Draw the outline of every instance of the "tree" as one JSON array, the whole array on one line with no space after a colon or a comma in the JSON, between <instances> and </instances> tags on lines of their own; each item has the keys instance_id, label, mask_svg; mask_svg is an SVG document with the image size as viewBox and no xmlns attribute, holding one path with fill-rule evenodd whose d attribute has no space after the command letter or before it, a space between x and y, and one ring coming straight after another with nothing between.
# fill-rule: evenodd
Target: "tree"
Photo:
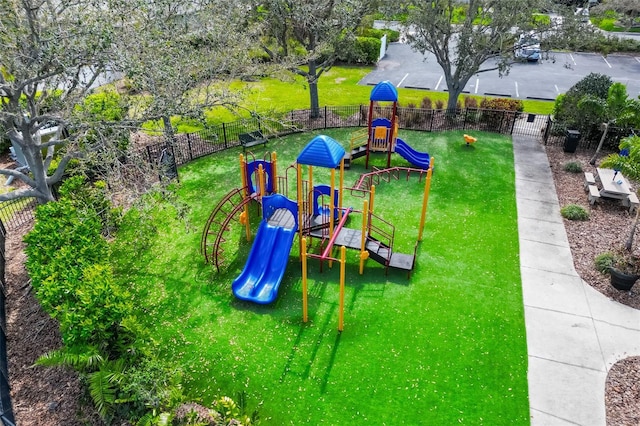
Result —
<instances>
[{"instance_id":1,"label":"tree","mask_svg":"<svg viewBox=\"0 0 640 426\"><path fill-rule=\"evenodd\" d=\"M469 0L467 4L452 0L435 0L431 1L413 1L414 7L410 9L407 25L414 30L408 34L409 42L415 50L424 53L432 53L443 71L449 94L447 109L452 110L456 108L458 98L472 76L479 73L498 70L501 75L507 73L510 65L513 61L513 52L514 34L519 34L533 29L532 15L538 2L530 0Z\"/></svg>"},{"instance_id":2,"label":"tree","mask_svg":"<svg viewBox=\"0 0 640 426\"><path fill-rule=\"evenodd\" d=\"M608 91L613 82L610 77L602 74L595 73L591 73L579 81L564 94L559 95L555 102L553 113L554 119L566 129L575 129L580 131L583 137L588 137L594 124L598 124L602 121L597 115L593 108L589 111L583 110L581 114L578 109L578 104L586 95L593 99L599 99L605 102L608 95ZM581 115L585 113L592 114L587 116Z\"/></svg>"},{"instance_id":3,"label":"tree","mask_svg":"<svg viewBox=\"0 0 640 426\"><path fill-rule=\"evenodd\" d=\"M616 23L623 27L625 30L629 30L630 28L639 24L637 21L640 16L640 3L636 0L606 0L592 9L596 13L606 14L609 10L617 13L617 21Z\"/></svg>"},{"instance_id":4,"label":"tree","mask_svg":"<svg viewBox=\"0 0 640 426\"><path fill-rule=\"evenodd\" d=\"M626 90L626 86L621 83L615 82L609 88L606 100L596 96L587 94L579 101L577 106L578 114L584 117L595 117L597 122L601 122L604 129L602 136L595 152L590 160L590 164L594 165L598 154L603 144L609 129L612 124L616 124L623 126L637 124L640 122L640 101L629 98Z\"/></svg>"},{"instance_id":5,"label":"tree","mask_svg":"<svg viewBox=\"0 0 640 426\"><path fill-rule=\"evenodd\" d=\"M137 103L131 114L138 120L160 120L167 144L172 144L175 135L170 117L177 116L204 121L204 113L208 108L219 105L235 106L239 93L227 90L226 82L246 74L254 74L249 33L242 27L245 10L236 4L218 0L175 4L172 0L158 0L151 2L144 0L125 2L120 12L117 66L123 73L131 90L135 93L142 94L143 101Z\"/></svg>"},{"instance_id":6,"label":"tree","mask_svg":"<svg viewBox=\"0 0 640 426\"><path fill-rule=\"evenodd\" d=\"M262 46L270 59L282 65L288 70L305 78L309 88L311 115L316 118L319 114L318 81L322 74L330 69L335 60L338 49L348 46L361 20L373 3L362 0L268 0L261 2L260 19L263 25L265 38Z\"/></svg>"},{"instance_id":7,"label":"tree","mask_svg":"<svg viewBox=\"0 0 640 426\"><path fill-rule=\"evenodd\" d=\"M74 118L74 109L94 84L99 75L104 72L111 57L112 27L108 11L101 8L103 2L96 0L61 0L53 2L30 0L0 0L2 11L0 18L0 49L3 53L0 59L0 120L6 137L24 154L30 173L9 169L0 169L0 174L22 180L28 187L0 195L0 201L34 196L42 203L53 200L51 186L61 180L64 170L71 159L80 155L77 143L88 128L88 123L78 123ZM70 137L65 137L60 134L51 140L41 141L39 131L48 126L75 129ZM55 170L49 171L55 152L61 155Z\"/></svg>"}]
</instances>

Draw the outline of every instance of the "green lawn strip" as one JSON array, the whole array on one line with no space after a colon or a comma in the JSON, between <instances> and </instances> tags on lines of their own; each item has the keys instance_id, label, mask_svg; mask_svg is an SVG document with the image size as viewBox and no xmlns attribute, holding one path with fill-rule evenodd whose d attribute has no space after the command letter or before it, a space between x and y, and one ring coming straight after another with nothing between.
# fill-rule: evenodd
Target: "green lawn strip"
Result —
<instances>
[{"instance_id":1,"label":"green lawn strip","mask_svg":"<svg viewBox=\"0 0 640 426\"><path fill-rule=\"evenodd\" d=\"M232 89L246 92L246 99L243 105L249 110L256 111L262 114L287 112L300 109L309 109L310 102L308 85L302 77L297 76L284 80L273 78L263 78L254 82L243 82L237 81L232 84ZM372 86L357 84L373 69L370 67L335 66L323 74L318 83L320 106L338 106L368 105ZM437 100L442 100L445 105L449 94L445 92L436 92L416 89L398 88L400 106L407 106L411 104L420 107L423 98L428 97L432 100L434 107ZM238 116L221 107L204 112L209 124L219 124L237 120ZM544 114L550 114L553 109L554 102L523 99L524 111L529 113ZM194 131L194 124L187 122L179 129L183 131ZM480 102L484 97L480 96L472 96ZM246 111L243 116L248 116L250 112Z\"/></svg>"},{"instance_id":2,"label":"green lawn strip","mask_svg":"<svg viewBox=\"0 0 640 426\"><path fill-rule=\"evenodd\" d=\"M358 275L357 251L347 251L348 260L345 299L345 332L337 333L339 265L321 272L316 261L309 264L309 324L301 323L301 277L297 242L293 248L278 299L273 305L261 306L235 300L230 290L231 282L243 267L250 245L237 224L228 232L228 265L219 275L204 264L199 252L200 232L210 212L226 192L239 184L237 149L199 160L181 168L179 198L191 207L187 225L175 219L170 207L156 212L157 235L150 252L137 255L140 263L129 278L162 357L183 364L186 393L209 403L217 395L231 395L245 390L251 408L263 403L259 409L264 424L453 424L528 424L527 359L519 270L513 160L510 140L502 136L477 132L478 142L469 148L463 143L462 132L428 133L401 131L400 137L417 149L430 152L436 159L425 232L412 278L393 270L386 276L382 267L368 260L364 275ZM396 244L408 253L416 239L424 183L413 177L409 180L378 184L375 211L396 225ZM281 173L313 135L301 134L275 140L270 148L276 149ZM348 174L345 185L350 185L364 169L364 159L358 159ZM347 145L349 129L324 132ZM314 183L326 183L328 174L314 168ZM361 209L361 199L345 196L345 204ZM371 162L381 168L387 164L383 157L374 157ZM394 154L393 165L409 166L402 158ZM356 228L359 221L356 216L348 225Z\"/></svg>"}]
</instances>

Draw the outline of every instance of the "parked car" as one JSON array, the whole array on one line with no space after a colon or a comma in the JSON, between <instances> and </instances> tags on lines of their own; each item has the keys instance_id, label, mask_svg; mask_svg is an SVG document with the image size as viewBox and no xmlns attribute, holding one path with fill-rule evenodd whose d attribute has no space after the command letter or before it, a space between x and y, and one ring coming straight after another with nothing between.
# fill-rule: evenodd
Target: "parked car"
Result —
<instances>
[{"instance_id":1,"label":"parked car","mask_svg":"<svg viewBox=\"0 0 640 426\"><path fill-rule=\"evenodd\" d=\"M519 36L518 41L514 45L514 56L518 59L526 60L532 62L538 61L540 58L540 40L538 36L532 32L524 33Z\"/></svg>"}]
</instances>

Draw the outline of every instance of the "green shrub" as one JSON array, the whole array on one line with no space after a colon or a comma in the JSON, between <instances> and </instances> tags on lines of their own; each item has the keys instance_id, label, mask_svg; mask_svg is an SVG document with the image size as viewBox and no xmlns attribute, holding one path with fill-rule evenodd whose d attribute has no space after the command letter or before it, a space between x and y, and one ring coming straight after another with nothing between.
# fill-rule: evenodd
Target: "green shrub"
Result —
<instances>
[{"instance_id":1,"label":"green shrub","mask_svg":"<svg viewBox=\"0 0 640 426\"><path fill-rule=\"evenodd\" d=\"M337 59L342 62L352 64L372 64L378 61L380 50L381 42L378 38L364 37L357 37L354 39L346 39L342 41L342 45L338 50Z\"/></svg>"},{"instance_id":2,"label":"green shrub","mask_svg":"<svg viewBox=\"0 0 640 426\"><path fill-rule=\"evenodd\" d=\"M359 36L364 37L380 39L386 34L388 43L393 42L397 42L400 37L400 32L395 30L389 29L380 29L369 28L362 30L359 34Z\"/></svg>"},{"instance_id":3,"label":"green shrub","mask_svg":"<svg viewBox=\"0 0 640 426\"><path fill-rule=\"evenodd\" d=\"M616 261L616 255L611 252L605 252L596 256L594 260L596 270L602 273L609 273L609 268L613 266Z\"/></svg>"},{"instance_id":4,"label":"green shrub","mask_svg":"<svg viewBox=\"0 0 640 426\"><path fill-rule=\"evenodd\" d=\"M584 221L589 219L589 213L582 206L575 204L571 204L564 206L561 210L561 215L565 218L569 220L577 220Z\"/></svg>"},{"instance_id":5,"label":"green shrub","mask_svg":"<svg viewBox=\"0 0 640 426\"><path fill-rule=\"evenodd\" d=\"M480 103L480 108L484 109L499 110L516 111L520 112L524 110L524 106L521 100L517 99L499 98L483 98Z\"/></svg>"},{"instance_id":6,"label":"green shrub","mask_svg":"<svg viewBox=\"0 0 640 426\"><path fill-rule=\"evenodd\" d=\"M568 172L573 173L579 173L583 171L582 166L580 163L573 161L564 164L563 169Z\"/></svg>"},{"instance_id":7,"label":"green shrub","mask_svg":"<svg viewBox=\"0 0 640 426\"><path fill-rule=\"evenodd\" d=\"M102 234L103 222L99 212L106 205L102 195L90 188L83 189L83 178L75 177L63 183L60 189L60 200L39 206L36 210L36 221L33 229L25 236L27 259L26 263L35 293L43 309L59 321L64 344L71 347L98 347L110 355L129 335L123 324L130 320L133 310L126 290L118 286L108 265L109 247Z\"/></svg>"}]
</instances>

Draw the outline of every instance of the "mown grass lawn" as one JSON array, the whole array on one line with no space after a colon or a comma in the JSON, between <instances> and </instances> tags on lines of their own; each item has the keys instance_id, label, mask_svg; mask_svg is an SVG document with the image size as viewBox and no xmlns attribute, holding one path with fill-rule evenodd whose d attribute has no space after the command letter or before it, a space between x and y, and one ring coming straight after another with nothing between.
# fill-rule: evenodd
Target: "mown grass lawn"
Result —
<instances>
[{"instance_id":1,"label":"mown grass lawn","mask_svg":"<svg viewBox=\"0 0 640 426\"><path fill-rule=\"evenodd\" d=\"M255 82L235 81L230 88L236 91L240 91L244 93L245 100L243 104L247 111L255 111L263 115L286 112L301 109L308 109L310 104L308 84L301 76L288 76L284 78L262 78ZM318 82L319 100L321 106L368 105L372 86L360 85L357 83L374 69L371 67L335 66L321 76ZM424 97L429 97L435 106L436 100L441 100L445 106L448 98L448 92L435 92L416 89L398 88L400 106L407 106L411 104L419 107ZM204 113L209 124L219 124L223 122L234 122L238 117L220 106ZM524 111L528 113L545 114L552 114L554 102L523 99ZM190 122L184 122L178 126L181 131L189 132L197 130ZM459 100L463 103L463 96L470 96L478 100L478 104L482 100L483 96L462 95Z\"/></svg>"},{"instance_id":2,"label":"mown grass lawn","mask_svg":"<svg viewBox=\"0 0 640 426\"><path fill-rule=\"evenodd\" d=\"M386 276L382 267L369 260L363 275L358 274L357 251L347 251L345 330L337 332L339 268L310 263L309 323L302 323L301 278L298 245L294 245L277 302L264 307L236 300L231 293L231 282L243 267L250 247L239 225L231 228L225 248L228 261L220 274L204 263L199 251L202 228L215 205L230 189L240 186L237 149L200 159L181 168L177 202L190 208L181 222L170 204L156 212L157 235L148 252L122 255L127 261L132 290L162 357L182 366L186 393L208 404L218 395L246 393L249 409L258 408L263 425L442 424L499 425L528 424L527 359L523 306L520 281L512 144L507 136L476 132L479 141L469 148L463 144L462 132L428 133L401 131L399 136L415 148L436 157L424 237L419 247L416 268L409 280L404 273L392 271ZM378 185L375 212L395 225L398 250L409 252L416 240L424 184L414 177ZM256 155L276 150L281 174L314 135L306 133L276 139ZM365 169L362 158L347 172L346 184L350 186ZM324 131L346 146L351 129ZM345 204L360 210L362 200L345 195ZM314 171L314 183L327 183L327 172ZM393 155L393 165L409 166L401 157ZM379 167L386 166L382 156L372 160ZM348 225L357 227L357 216Z\"/></svg>"}]
</instances>

